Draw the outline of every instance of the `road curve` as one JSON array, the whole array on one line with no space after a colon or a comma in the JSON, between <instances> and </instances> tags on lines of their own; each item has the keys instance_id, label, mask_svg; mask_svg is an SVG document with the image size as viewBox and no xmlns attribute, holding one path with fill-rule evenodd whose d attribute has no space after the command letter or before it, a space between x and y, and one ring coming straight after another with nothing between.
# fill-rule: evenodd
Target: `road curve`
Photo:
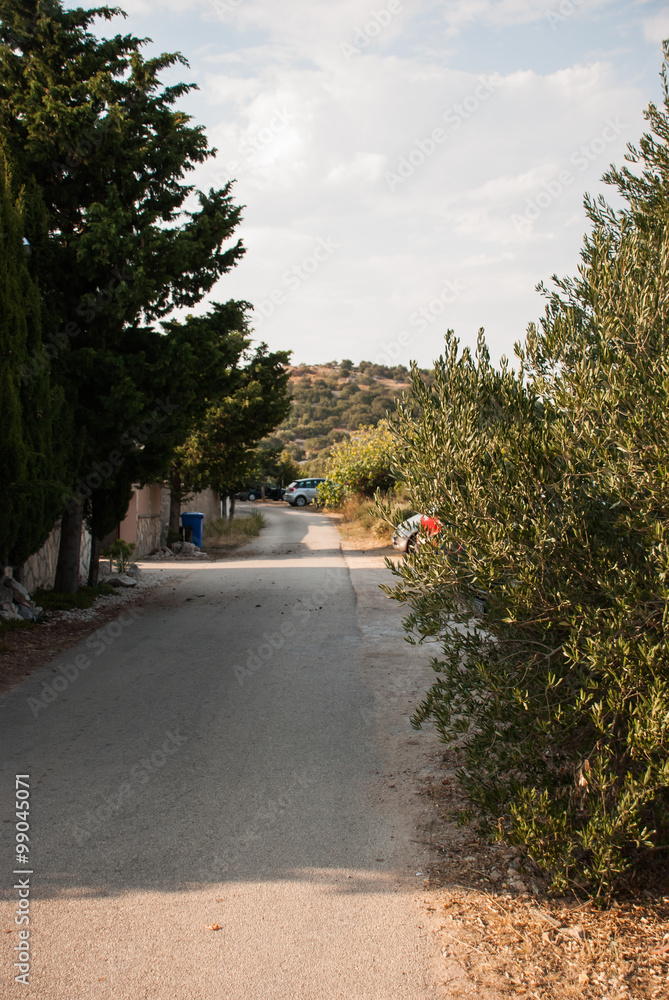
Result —
<instances>
[{"instance_id":1,"label":"road curve","mask_svg":"<svg viewBox=\"0 0 669 1000\"><path fill-rule=\"evenodd\" d=\"M378 593L379 570L343 556L334 524L311 508L300 510L265 504L268 525L260 537L228 561L174 565L180 576L106 634L106 644L91 638L33 675L0 703L2 728L3 912L4 950L0 996L48 1000L327 1000L422 1000L441 996L432 959L434 942L415 893L420 881L409 789L393 776L411 736L406 717L426 676L425 659L400 643L399 610ZM30 985L13 983L18 891L14 887L14 776L18 773L31 775ZM50 689L53 700L38 702Z\"/></svg>"}]
</instances>

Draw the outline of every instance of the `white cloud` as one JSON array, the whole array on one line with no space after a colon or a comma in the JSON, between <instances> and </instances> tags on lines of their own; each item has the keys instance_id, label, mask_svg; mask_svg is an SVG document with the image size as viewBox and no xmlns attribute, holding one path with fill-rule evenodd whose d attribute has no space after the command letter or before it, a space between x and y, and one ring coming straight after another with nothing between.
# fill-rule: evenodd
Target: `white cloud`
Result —
<instances>
[{"instance_id":1,"label":"white cloud","mask_svg":"<svg viewBox=\"0 0 669 1000\"><path fill-rule=\"evenodd\" d=\"M645 39L649 42L661 42L669 37L669 10L663 10L648 18L643 18L643 29Z\"/></svg>"},{"instance_id":2,"label":"white cloud","mask_svg":"<svg viewBox=\"0 0 669 1000\"><path fill-rule=\"evenodd\" d=\"M638 68L623 69L618 29L603 37L604 18L588 22L588 17L621 9L613 0L406 0L374 21L373 13L389 9L389 0L219 0L218 10L210 0L131 0L126 5L136 17L165 18L174 32L172 48L185 50L202 89L188 109L202 121L219 155L193 172L193 181L205 189L237 177L234 200L246 206L240 232L248 251L241 264L220 282L212 298L245 298L257 304L258 333L274 347L295 348L297 360L372 357L408 330L411 342L397 360L428 363L441 346L442 333L451 326L471 343L480 324L487 326L493 354L507 352L543 306L533 290L538 280L575 268L586 223L581 205L584 190L600 191L599 178L612 160L621 161L627 140L636 141L643 127L641 111L652 95L637 88ZM545 15L573 9L583 44L560 47ZM310 257L319 239L340 244L307 278L288 284L285 277ZM627 48L639 62L649 54L640 36L644 4L635 4L627 16ZM665 29L659 13L643 21L647 44ZM410 319L432 302L436 313L422 330ZM549 59L527 47L530 29Z\"/></svg>"}]
</instances>

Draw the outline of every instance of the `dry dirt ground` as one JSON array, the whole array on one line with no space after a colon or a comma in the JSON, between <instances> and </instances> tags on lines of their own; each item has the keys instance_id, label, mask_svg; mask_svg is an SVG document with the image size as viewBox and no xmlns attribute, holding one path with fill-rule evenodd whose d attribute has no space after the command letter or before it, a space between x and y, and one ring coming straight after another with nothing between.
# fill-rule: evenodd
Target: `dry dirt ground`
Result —
<instances>
[{"instance_id":1,"label":"dry dirt ground","mask_svg":"<svg viewBox=\"0 0 669 1000\"><path fill-rule=\"evenodd\" d=\"M619 900L605 912L584 901L548 893L540 871L514 847L482 841L470 825L458 826L456 816L466 804L457 780L458 759L446 752L422 785L429 820L423 835L434 851L432 860L426 867L431 899L425 906L441 919L451 958L466 969L470 982L505 997L559 1000L576 996L592 1000L646 1000L669 997L669 891L665 868L663 885L659 873L653 889Z\"/></svg>"}]
</instances>

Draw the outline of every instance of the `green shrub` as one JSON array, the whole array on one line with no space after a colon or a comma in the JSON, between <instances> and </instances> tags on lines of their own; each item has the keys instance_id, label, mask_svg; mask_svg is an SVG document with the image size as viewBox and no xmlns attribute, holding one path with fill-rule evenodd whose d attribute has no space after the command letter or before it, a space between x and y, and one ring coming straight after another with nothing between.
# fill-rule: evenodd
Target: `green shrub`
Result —
<instances>
[{"instance_id":1,"label":"green shrub","mask_svg":"<svg viewBox=\"0 0 669 1000\"><path fill-rule=\"evenodd\" d=\"M342 484L332 480L327 480L318 485L316 493L316 501L318 505L326 509L335 510L340 508L346 497L346 489Z\"/></svg>"},{"instance_id":2,"label":"green shrub","mask_svg":"<svg viewBox=\"0 0 669 1000\"><path fill-rule=\"evenodd\" d=\"M449 334L430 386L413 370L413 399L400 405L393 421L398 463L415 509L437 514L442 523L442 546L423 546L397 569L400 581L392 593L411 607L405 625L413 638L438 640L442 653L432 661L438 677L412 720L417 726L431 720L443 740L463 750L462 782L488 828L524 847L549 872L554 888L571 887L604 899L626 883L644 858L660 856L669 844L669 472L666 424L669 403L669 98L665 82L665 110L648 109L653 132L631 156L642 168L607 173L628 204L620 213L586 200L593 231L585 240L578 277L557 282L539 327L530 326L524 347L517 347L521 371L492 366L481 334L475 358ZM485 592L489 612L483 618L475 613L479 592Z\"/></svg>"},{"instance_id":3,"label":"green shrub","mask_svg":"<svg viewBox=\"0 0 669 1000\"><path fill-rule=\"evenodd\" d=\"M130 558L135 548L135 544L126 541L122 539L118 539L109 545L109 554L116 564L118 571L123 573L126 563Z\"/></svg>"},{"instance_id":4,"label":"green shrub","mask_svg":"<svg viewBox=\"0 0 669 1000\"><path fill-rule=\"evenodd\" d=\"M372 497L377 490L387 491L392 488L395 480L392 471L394 440L387 423L384 419L375 427L361 427L349 437L331 446L327 469L327 476L341 484L347 491Z\"/></svg>"}]
</instances>

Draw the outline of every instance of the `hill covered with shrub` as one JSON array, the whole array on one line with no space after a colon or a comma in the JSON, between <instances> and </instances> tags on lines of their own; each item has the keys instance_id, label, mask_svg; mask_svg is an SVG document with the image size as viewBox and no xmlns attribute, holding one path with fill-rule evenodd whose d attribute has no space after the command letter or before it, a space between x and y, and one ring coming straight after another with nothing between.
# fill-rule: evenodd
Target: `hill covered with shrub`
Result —
<instances>
[{"instance_id":1,"label":"hill covered with shrub","mask_svg":"<svg viewBox=\"0 0 669 1000\"><path fill-rule=\"evenodd\" d=\"M395 406L395 401L410 388L408 369L403 366L387 367L363 361L357 367L347 360L319 365L301 365L291 368L290 389L292 401L290 414L267 441L276 447L281 446L298 462L309 460L309 472L317 473L319 465L323 463L332 444L342 440L362 425L375 427ZM431 377L430 372L424 371L423 376L428 382Z\"/></svg>"}]
</instances>

